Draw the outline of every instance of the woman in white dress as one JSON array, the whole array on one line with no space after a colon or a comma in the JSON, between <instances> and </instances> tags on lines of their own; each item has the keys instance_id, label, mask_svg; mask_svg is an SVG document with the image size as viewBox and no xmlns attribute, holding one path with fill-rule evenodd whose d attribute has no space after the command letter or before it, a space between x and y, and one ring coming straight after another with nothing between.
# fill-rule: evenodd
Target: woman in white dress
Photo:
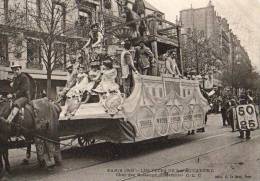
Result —
<instances>
[{"instance_id":1,"label":"woman in white dress","mask_svg":"<svg viewBox=\"0 0 260 181\"><path fill-rule=\"evenodd\" d=\"M86 87L89 81L88 80L88 76L85 72L84 70L84 66L80 65L78 68L78 73L76 78L76 82L75 86L72 87L66 95L67 99L66 100L64 112L66 117L67 115L70 120L70 117L74 116L77 111L79 108L80 107L83 95L86 90Z\"/></svg>"},{"instance_id":2,"label":"woman in white dress","mask_svg":"<svg viewBox=\"0 0 260 181\"><path fill-rule=\"evenodd\" d=\"M89 82L88 80L88 76L84 71L84 66L80 65L78 69L78 74L76 80L76 85L70 89L70 91L65 95L68 97L78 97L78 98L82 97L82 96L87 89L86 88Z\"/></svg>"},{"instance_id":3,"label":"woman in white dress","mask_svg":"<svg viewBox=\"0 0 260 181\"><path fill-rule=\"evenodd\" d=\"M108 60L103 61L103 70L101 71L102 75L101 81L97 87L94 91L98 93L104 94L105 93L115 92L119 92L119 86L115 81L115 80L117 76L117 71L114 67L113 69L113 64L111 59L106 59Z\"/></svg>"}]
</instances>

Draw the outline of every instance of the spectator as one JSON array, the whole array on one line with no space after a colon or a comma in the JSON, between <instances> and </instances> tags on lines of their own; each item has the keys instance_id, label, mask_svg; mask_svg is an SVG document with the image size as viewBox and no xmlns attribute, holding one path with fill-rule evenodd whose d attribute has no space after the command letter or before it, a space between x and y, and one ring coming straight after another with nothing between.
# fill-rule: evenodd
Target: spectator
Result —
<instances>
[{"instance_id":1,"label":"spectator","mask_svg":"<svg viewBox=\"0 0 260 181\"><path fill-rule=\"evenodd\" d=\"M223 126L227 126L227 110L229 106L229 102L227 98L228 97L223 97L221 108L221 112L223 124Z\"/></svg>"},{"instance_id":2,"label":"spectator","mask_svg":"<svg viewBox=\"0 0 260 181\"><path fill-rule=\"evenodd\" d=\"M235 117L236 112L237 102L235 97L234 97L229 101L230 105L230 106L227 112L228 117L227 121L228 119L228 124L231 125L232 131L233 133L235 130L235 125L236 115Z\"/></svg>"}]
</instances>

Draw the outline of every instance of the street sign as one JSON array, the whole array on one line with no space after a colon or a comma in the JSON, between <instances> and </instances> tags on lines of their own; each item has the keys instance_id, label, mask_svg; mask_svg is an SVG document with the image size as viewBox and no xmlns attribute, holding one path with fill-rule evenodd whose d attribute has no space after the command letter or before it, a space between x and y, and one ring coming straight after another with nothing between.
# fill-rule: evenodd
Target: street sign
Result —
<instances>
[{"instance_id":1,"label":"street sign","mask_svg":"<svg viewBox=\"0 0 260 181\"><path fill-rule=\"evenodd\" d=\"M237 114L238 123L240 131L241 130L254 130L258 128L258 123L257 119L256 112L254 105L248 104L250 105L241 105L237 106L236 110Z\"/></svg>"}]
</instances>

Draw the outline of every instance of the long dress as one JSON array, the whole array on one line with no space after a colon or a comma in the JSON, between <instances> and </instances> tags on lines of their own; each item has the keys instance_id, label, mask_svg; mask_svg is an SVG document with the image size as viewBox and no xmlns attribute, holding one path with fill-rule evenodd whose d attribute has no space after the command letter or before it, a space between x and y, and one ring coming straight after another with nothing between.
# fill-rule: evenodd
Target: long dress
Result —
<instances>
[{"instance_id":1,"label":"long dress","mask_svg":"<svg viewBox=\"0 0 260 181\"><path fill-rule=\"evenodd\" d=\"M91 93L93 88L95 88L95 86L101 75L101 74L100 70L94 71L95 70L90 70L88 74L89 80L88 84L86 86L86 92L87 90L90 94Z\"/></svg>"},{"instance_id":2,"label":"long dress","mask_svg":"<svg viewBox=\"0 0 260 181\"><path fill-rule=\"evenodd\" d=\"M68 97L73 97L73 96L77 97L82 96L85 91L89 81L88 80L88 75L84 73L80 74L78 74L77 79L76 85L70 89L68 93L65 95Z\"/></svg>"},{"instance_id":3,"label":"long dress","mask_svg":"<svg viewBox=\"0 0 260 181\"><path fill-rule=\"evenodd\" d=\"M101 93L106 93L111 91L115 91L118 92L119 90L119 86L115 81L115 80L117 76L117 70L113 68L114 69L104 70L103 73L102 78L100 83L95 90L96 92Z\"/></svg>"}]
</instances>

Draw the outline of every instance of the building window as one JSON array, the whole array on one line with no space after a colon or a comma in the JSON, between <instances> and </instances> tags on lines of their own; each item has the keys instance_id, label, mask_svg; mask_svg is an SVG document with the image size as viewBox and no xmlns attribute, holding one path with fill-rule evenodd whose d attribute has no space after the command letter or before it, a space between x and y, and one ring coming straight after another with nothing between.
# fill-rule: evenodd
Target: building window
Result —
<instances>
[{"instance_id":1,"label":"building window","mask_svg":"<svg viewBox=\"0 0 260 181\"><path fill-rule=\"evenodd\" d=\"M4 21L7 21L8 17L8 0L0 0L0 19Z\"/></svg>"},{"instance_id":2,"label":"building window","mask_svg":"<svg viewBox=\"0 0 260 181\"><path fill-rule=\"evenodd\" d=\"M28 38L27 41L27 68L38 69L42 69L43 67L41 61L41 50L40 41L38 40Z\"/></svg>"},{"instance_id":3,"label":"building window","mask_svg":"<svg viewBox=\"0 0 260 181\"><path fill-rule=\"evenodd\" d=\"M27 10L30 15L37 15L38 17L41 16L41 0L27 0Z\"/></svg>"},{"instance_id":4,"label":"building window","mask_svg":"<svg viewBox=\"0 0 260 181\"><path fill-rule=\"evenodd\" d=\"M0 65L7 66L9 66L8 55L8 40L7 36L1 35L0 36Z\"/></svg>"},{"instance_id":5,"label":"building window","mask_svg":"<svg viewBox=\"0 0 260 181\"><path fill-rule=\"evenodd\" d=\"M54 46L54 57L55 65L54 69L57 70L64 70L66 66L66 45L62 43L55 43Z\"/></svg>"},{"instance_id":6,"label":"building window","mask_svg":"<svg viewBox=\"0 0 260 181\"><path fill-rule=\"evenodd\" d=\"M57 24L55 29L59 32L57 33L63 33L65 32L66 24L66 10L64 5L62 4L58 4L57 2L54 6L54 24Z\"/></svg>"},{"instance_id":7,"label":"building window","mask_svg":"<svg viewBox=\"0 0 260 181\"><path fill-rule=\"evenodd\" d=\"M88 35L89 30L90 32L90 26L92 23L92 13L90 12L80 10L79 13L79 27L80 35L83 37L87 37Z\"/></svg>"}]
</instances>

